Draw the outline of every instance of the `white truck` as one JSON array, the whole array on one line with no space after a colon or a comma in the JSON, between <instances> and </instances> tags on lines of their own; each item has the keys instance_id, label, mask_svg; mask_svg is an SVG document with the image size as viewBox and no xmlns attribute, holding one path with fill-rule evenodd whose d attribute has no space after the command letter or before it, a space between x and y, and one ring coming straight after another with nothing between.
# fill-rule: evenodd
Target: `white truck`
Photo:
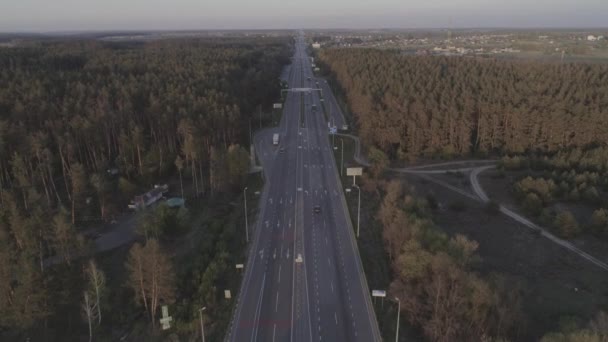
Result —
<instances>
[{"instance_id":1,"label":"white truck","mask_svg":"<svg viewBox=\"0 0 608 342\"><path fill-rule=\"evenodd\" d=\"M277 146L279 143L279 135L280 134L276 133L274 134L273 135L273 145Z\"/></svg>"}]
</instances>

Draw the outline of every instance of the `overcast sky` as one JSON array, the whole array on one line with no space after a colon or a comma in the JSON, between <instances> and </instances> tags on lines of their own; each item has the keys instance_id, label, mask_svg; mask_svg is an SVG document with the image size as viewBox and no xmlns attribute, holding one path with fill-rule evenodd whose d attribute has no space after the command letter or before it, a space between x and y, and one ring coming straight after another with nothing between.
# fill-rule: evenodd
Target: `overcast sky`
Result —
<instances>
[{"instance_id":1,"label":"overcast sky","mask_svg":"<svg viewBox=\"0 0 608 342\"><path fill-rule=\"evenodd\" d=\"M177 29L316 28L413 28L474 27L608 27L608 0L366 0L298 0L60 0L0 0L0 32L32 31Z\"/></svg>"}]
</instances>

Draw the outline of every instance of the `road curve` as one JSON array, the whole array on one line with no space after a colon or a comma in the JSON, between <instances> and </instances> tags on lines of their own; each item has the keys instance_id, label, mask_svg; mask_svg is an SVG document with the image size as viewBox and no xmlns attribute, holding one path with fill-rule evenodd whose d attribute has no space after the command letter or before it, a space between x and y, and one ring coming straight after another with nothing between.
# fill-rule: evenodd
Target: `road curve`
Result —
<instances>
[{"instance_id":1,"label":"road curve","mask_svg":"<svg viewBox=\"0 0 608 342\"><path fill-rule=\"evenodd\" d=\"M496 167L497 160L466 160L462 161L455 161L416 166L401 168L390 168L389 170L397 173L408 174L415 174L437 184L447 188L471 199L487 203L490 199L479 182L478 178L481 173L485 171ZM571 243L552 234L546 229L534 223L510 209L499 203L499 209L501 213L523 225L538 232L543 236L558 245L576 254L604 270L608 271L608 264L583 251ZM470 172L470 183L475 196L447 183L428 176L435 174L444 174L450 172ZM360 139L356 136L348 134L341 134L341 136L352 138L356 145L353 159L363 166L367 166L371 165L361 156L361 146ZM433 168L455 165L470 164L491 164L492 165L464 167L449 169L438 169L433 170Z\"/></svg>"},{"instance_id":2,"label":"road curve","mask_svg":"<svg viewBox=\"0 0 608 342\"><path fill-rule=\"evenodd\" d=\"M500 212L518 222L529 228L539 232L545 237L555 243L582 257L590 262L603 269L608 271L608 264L605 263L585 252L581 250L568 241L558 238L542 227L535 224L529 220L502 205L499 205ZM478 181L478 176L483 172L494 167L495 166L486 166L474 169L470 174L470 180L473 190L482 202L486 203L490 201L490 200Z\"/></svg>"}]
</instances>

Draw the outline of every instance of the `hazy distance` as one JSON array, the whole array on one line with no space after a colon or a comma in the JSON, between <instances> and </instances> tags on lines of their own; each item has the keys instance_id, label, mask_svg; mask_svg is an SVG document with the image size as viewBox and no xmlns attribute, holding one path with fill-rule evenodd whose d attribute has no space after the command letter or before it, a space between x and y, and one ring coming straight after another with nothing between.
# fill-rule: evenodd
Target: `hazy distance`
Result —
<instances>
[{"instance_id":1,"label":"hazy distance","mask_svg":"<svg viewBox=\"0 0 608 342\"><path fill-rule=\"evenodd\" d=\"M5 0L0 2L0 32L42 31L120 30L241 29L316 28L414 28L461 27L593 27L606 26L605 13L608 13L608 0L509 0L386 0L364 1L332 0L289 1L279 0L177 0L171 1L149 0L116 0L94 1L64 0Z\"/></svg>"}]
</instances>

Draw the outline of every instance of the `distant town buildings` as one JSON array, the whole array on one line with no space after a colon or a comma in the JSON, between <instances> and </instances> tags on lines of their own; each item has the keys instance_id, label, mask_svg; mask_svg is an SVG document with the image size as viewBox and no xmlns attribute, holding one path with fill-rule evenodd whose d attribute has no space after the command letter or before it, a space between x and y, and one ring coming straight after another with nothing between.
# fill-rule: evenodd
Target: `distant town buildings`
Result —
<instances>
[{"instance_id":1,"label":"distant town buildings","mask_svg":"<svg viewBox=\"0 0 608 342\"><path fill-rule=\"evenodd\" d=\"M313 48L316 49L320 49L321 45L320 43L316 42L315 41L312 45Z\"/></svg>"}]
</instances>

